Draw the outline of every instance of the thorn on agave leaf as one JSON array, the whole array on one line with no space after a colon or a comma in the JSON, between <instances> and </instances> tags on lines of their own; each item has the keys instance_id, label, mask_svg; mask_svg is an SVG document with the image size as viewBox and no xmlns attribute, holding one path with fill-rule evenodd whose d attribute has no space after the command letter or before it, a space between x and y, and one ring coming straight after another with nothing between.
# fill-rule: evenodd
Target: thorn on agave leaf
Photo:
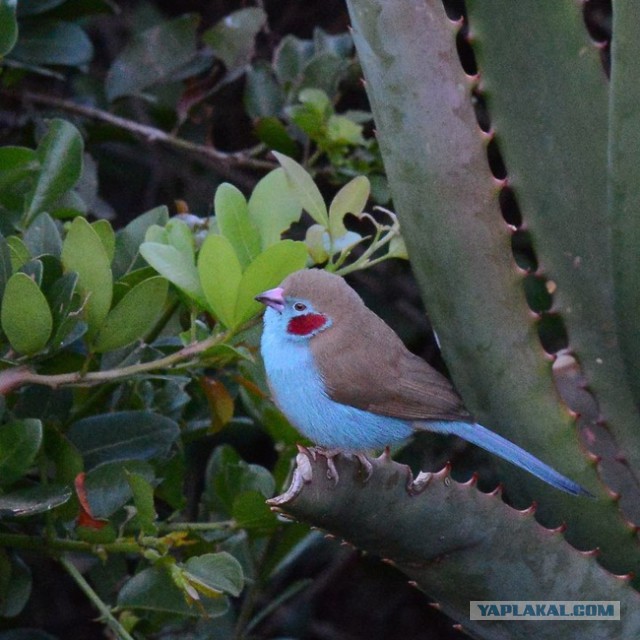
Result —
<instances>
[{"instance_id":1,"label":"thorn on agave leaf","mask_svg":"<svg viewBox=\"0 0 640 640\"><path fill-rule=\"evenodd\" d=\"M502 483L499 483L494 490L489 493L488 495L495 497L501 497L503 493L504 487Z\"/></svg>"},{"instance_id":2,"label":"thorn on agave leaf","mask_svg":"<svg viewBox=\"0 0 640 640\"><path fill-rule=\"evenodd\" d=\"M472 487L476 486L479 478L478 472L474 472L467 482L462 483L464 487L465 486Z\"/></svg>"},{"instance_id":3,"label":"thorn on agave leaf","mask_svg":"<svg viewBox=\"0 0 640 640\"><path fill-rule=\"evenodd\" d=\"M529 507L519 511L519 513L525 516L533 515L536 511L538 506L536 501L533 501L531 505Z\"/></svg>"},{"instance_id":4,"label":"thorn on agave leaf","mask_svg":"<svg viewBox=\"0 0 640 640\"><path fill-rule=\"evenodd\" d=\"M635 577L635 573L631 571L625 574L613 574L614 577L626 583L627 583L631 582L634 578Z\"/></svg>"},{"instance_id":5,"label":"thorn on agave leaf","mask_svg":"<svg viewBox=\"0 0 640 640\"><path fill-rule=\"evenodd\" d=\"M562 534L566 531L567 527L567 524L563 522L558 527L547 529L550 533L555 534Z\"/></svg>"}]
</instances>

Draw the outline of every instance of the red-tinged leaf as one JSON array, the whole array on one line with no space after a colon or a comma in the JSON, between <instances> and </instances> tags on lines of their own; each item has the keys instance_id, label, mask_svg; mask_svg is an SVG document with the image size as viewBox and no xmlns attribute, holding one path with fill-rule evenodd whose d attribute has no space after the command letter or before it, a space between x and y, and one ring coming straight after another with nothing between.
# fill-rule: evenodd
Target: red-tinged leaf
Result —
<instances>
[{"instance_id":1,"label":"red-tinged leaf","mask_svg":"<svg viewBox=\"0 0 640 640\"><path fill-rule=\"evenodd\" d=\"M206 377L201 377L200 382L210 407L212 424L212 430L214 433L219 431L232 419L234 412L234 402L233 398L224 384L218 380Z\"/></svg>"},{"instance_id":2,"label":"red-tinged leaf","mask_svg":"<svg viewBox=\"0 0 640 640\"><path fill-rule=\"evenodd\" d=\"M106 526L108 522L104 520L100 520L93 517L86 493L85 484L85 480L86 474L83 472L77 475L75 479L74 484L80 507L80 511L76 521L77 526L92 529L99 530Z\"/></svg>"},{"instance_id":3,"label":"red-tinged leaf","mask_svg":"<svg viewBox=\"0 0 640 640\"><path fill-rule=\"evenodd\" d=\"M183 123L187 118L191 109L212 94L219 88L221 79L224 73L221 63L216 62L206 77L197 79L188 79L186 82L186 87L179 100L176 109L179 123Z\"/></svg>"}]
</instances>

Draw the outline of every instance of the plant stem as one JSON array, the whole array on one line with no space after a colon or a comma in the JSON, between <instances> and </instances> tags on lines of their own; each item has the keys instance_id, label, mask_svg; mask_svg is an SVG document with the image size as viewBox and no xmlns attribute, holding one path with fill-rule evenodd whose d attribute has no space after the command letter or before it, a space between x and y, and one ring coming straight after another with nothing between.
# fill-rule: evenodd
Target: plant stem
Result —
<instances>
[{"instance_id":1,"label":"plant stem","mask_svg":"<svg viewBox=\"0 0 640 640\"><path fill-rule=\"evenodd\" d=\"M228 177L234 175L232 169L243 168L266 171L276 168L277 164L270 161L253 158L245 152L226 153L219 151L212 147L191 142L168 133L160 129L121 117L100 109L79 104L71 100L31 91L25 91L21 93L2 91L4 95L54 107L70 113L101 121L127 131L143 138L150 143L161 143L176 149L180 149L204 158L214 165L219 173Z\"/></svg>"},{"instance_id":2,"label":"plant stem","mask_svg":"<svg viewBox=\"0 0 640 640\"><path fill-rule=\"evenodd\" d=\"M50 538L0 532L0 547L7 547L46 552L59 551L69 551L86 553L101 556L105 553L142 553L143 549L136 541L119 541L108 543L95 544L79 540L73 540L61 538Z\"/></svg>"},{"instance_id":3,"label":"plant stem","mask_svg":"<svg viewBox=\"0 0 640 640\"><path fill-rule=\"evenodd\" d=\"M141 374L161 369L170 369L179 366L184 367L195 363L194 357L218 345L230 340L234 336L254 326L259 320L260 316L256 316L241 326L212 336L199 342L195 342L171 354L153 361L139 363L120 368L101 371L77 371L68 373L47 375L38 373L26 366L17 366L0 371L0 395L4 395L26 384L39 384L53 388L64 386L83 386L87 387L120 380Z\"/></svg>"},{"instance_id":4,"label":"plant stem","mask_svg":"<svg viewBox=\"0 0 640 640\"><path fill-rule=\"evenodd\" d=\"M159 524L158 529L159 533L163 534L178 531L211 531L223 529L234 529L238 524L233 520L225 520L227 521L209 522L185 522L167 523Z\"/></svg>"},{"instance_id":5,"label":"plant stem","mask_svg":"<svg viewBox=\"0 0 640 640\"><path fill-rule=\"evenodd\" d=\"M89 599L100 612L106 622L116 635L122 640L134 640L133 638L112 613L109 607L102 600L85 579L72 562L63 557L58 560Z\"/></svg>"}]
</instances>

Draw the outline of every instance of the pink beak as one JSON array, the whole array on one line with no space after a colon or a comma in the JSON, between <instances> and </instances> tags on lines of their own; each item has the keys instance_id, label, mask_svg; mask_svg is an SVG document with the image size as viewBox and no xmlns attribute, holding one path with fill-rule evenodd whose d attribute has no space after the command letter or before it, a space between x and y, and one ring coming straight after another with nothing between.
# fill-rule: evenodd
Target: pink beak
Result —
<instances>
[{"instance_id":1,"label":"pink beak","mask_svg":"<svg viewBox=\"0 0 640 640\"><path fill-rule=\"evenodd\" d=\"M285 304L284 295L284 291L282 287L278 287L266 291L256 296L255 300L275 310L280 313L284 310Z\"/></svg>"}]
</instances>

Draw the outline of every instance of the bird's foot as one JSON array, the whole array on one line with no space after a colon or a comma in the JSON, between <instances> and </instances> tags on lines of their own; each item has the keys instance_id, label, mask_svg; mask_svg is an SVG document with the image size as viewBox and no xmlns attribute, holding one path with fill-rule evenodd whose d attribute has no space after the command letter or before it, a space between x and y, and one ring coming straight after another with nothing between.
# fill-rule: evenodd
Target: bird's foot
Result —
<instances>
[{"instance_id":1,"label":"bird's foot","mask_svg":"<svg viewBox=\"0 0 640 640\"><path fill-rule=\"evenodd\" d=\"M284 494L272 498L266 501L273 510L281 512L279 506L293 500L301 491L304 485L312 481L313 474L309 455L315 459L315 452L304 447L298 446L298 453L296 457L296 465L293 474L290 486Z\"/></svg>"},{"instance_id":2,"label":"bird's foot","mask_svg":"<svg viewBox=\"0 0 640 640\"><path fill-rule=\"evenodd\" d=\"M312 455L319 454L325 457L327 462L327 479L334 479L334 484L337 484L339 480L339 474L335 465L334 458L343 451L337 449L330 449L322 447L316 447L312 449Z\"/></svg>"},{"instance_id":3,"label":"bird's foot","mask_svg":"<svg viewBox=\"0 0 640 640\"><path fill-rule=\"evenodd\" d=\"M365 454L361 453L353 453L354 457L359 461L363 469L365 474L363 482L367 483L371 477L373 473L373 464Z\"/></svg>"},{"instance_id":4,"label":"bird's foot","mask_svg":"<svg viewBox=\"0 0 640 640\"><path fill-rule=\"evenodd\" d=\"M410 474L409 479L407 486L407 491L409 495L414 496L418 495L424 491L430 482L434 475L433 473L420 471L414 480Z\"/></svg>"},{"instance_id":5,"label":"bird's foot","mask_svg":"<svg viewBox=\"0 0 640 640\"><path fill-rule=\"evenodd\" d=\"M328 470L327 477L334 480L336 485L339 480L339 473L337 470L334 459L339 453L349 457L354 457L360 464L364 471L364 483L368 482L373 472L373 464L364 453L356 452L346 452L340 449L319 447L313 447L310 451L315 460L316 453L326 457Z\"/></svg>"}]
</instances>

